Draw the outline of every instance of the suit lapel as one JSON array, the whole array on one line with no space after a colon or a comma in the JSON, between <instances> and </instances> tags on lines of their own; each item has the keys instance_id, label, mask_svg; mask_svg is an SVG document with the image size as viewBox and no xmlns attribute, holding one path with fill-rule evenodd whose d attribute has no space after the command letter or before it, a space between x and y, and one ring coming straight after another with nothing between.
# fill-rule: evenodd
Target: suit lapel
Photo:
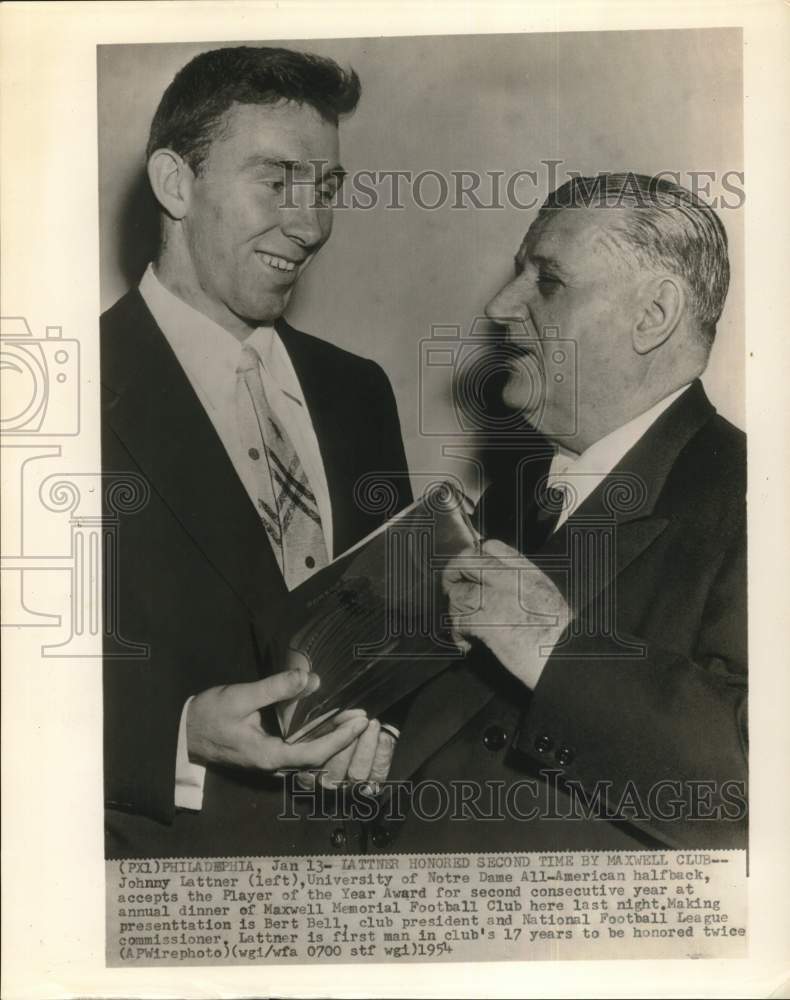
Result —
<instances>
[{"instance_id":1,"label":"suit lapel","mask_svg":"<svg viewBox=\"0 0 790 1000\"><path fill-rule=\"evenodd\" d=\"M534 560L552 578L566 595L572 610L577 613L587 607L620 573L643 553L668 526L670 520L662 514L659 502L662 491L674 464L683 448L715 412L700 382L696 381L655 422L605 479L551 537Z\"/></svg>"},{"instance_id":2,"label":"suit lapel","mask_svg":"<svg viewBox=\"0 0 790 1000\"><path fill-rule=\"evenodd\" d=\"M263 527L210 420L179 363L136 289L119 302L112 348L102 359L103 382L113 397L104 416L160 496L211 563L241 599L255 614L286 590Z\"/></svg>"},{"instance_id":3,"label":"suit lapel","mask_svg":"<svg viewBox=\"0 0 790 1000\"><path fill-rule=\"evenodd\" d=\"M606 590L613 580L646 550L665 529L669 522L666 518L652 516L636 521L619 523L609 515L600 518L591 514L574 516L557 531L532 561L552 579L563 594L574 615L589 608L593 601ZM601 614L607 614L609 609L601 607Z\"/></svg>"},{"instance_id":4,"label":"suit lapel","mask_svg":"<svg viewBox=\"0 0 790 1000\"><path fill-rule=\"evenodd\" d=\"M578 539L591 537L604 542L601 550L592 553L590 572L577 574L572 604L574 611L582 610L655 541L669 524L669 518L662 515L659 502L664 485L682 449L715 412L698 380L661 416L604 481L552 537L533 561L554 578L562 590L567 593L569 567L579 567ZM484 669L474 656L443 673L417 694L408 719L410 737L397 743L390 774L393 779L405 779L459 732L497 693L490 681L491 671ZM513 544L529 514L513 517L515 482L524 504L538 477L546 474L550 460L538 443L529 454L520 475L492 487L480 513L483 533Z\"/></svg>"}]
</instances>

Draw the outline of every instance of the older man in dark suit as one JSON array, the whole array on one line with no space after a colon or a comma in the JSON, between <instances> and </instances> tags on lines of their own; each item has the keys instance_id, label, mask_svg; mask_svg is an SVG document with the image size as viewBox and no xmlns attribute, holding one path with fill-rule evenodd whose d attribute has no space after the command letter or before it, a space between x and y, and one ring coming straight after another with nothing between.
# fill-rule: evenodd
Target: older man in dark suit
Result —
<instances>
[{"instance_id":1,"label":"older man in dark suit","mask_svg":"<svg viewBox=\"0 0 790 1000\"><path fill-rule=\"evenodd\" d=\"M486 310L508 329L510 359L504 401L519 410L542 432L483 496L479 510L484 555L459 558L444 574L458 640L470 650L465 665L428 684L414 701L393 761L392 777L412 781L411 808L383 817L381 839L400 850L591 849L635 846L744 846L746 833L746 548L744 435L715 412L700 383L729 284L726 232L714 212L681 186L628 173L576 179L551 194L517 252L515 274ZM575 378L558 379L558 353L576 352Z\"/></svg>"},{"instance_id":2,"label":"older man in dark suit","mask_svg":"<svg viewBox=\"0 0 790 1000\"><path fill-rule=\"evenodd\" d=\"M359 97L359 80L330 61L282 49L238 47L203 53L182 69L164 94L152 124L147 153L148 175L161 211L161 247L140 283L102 317L103 471L114 477L131 474L147 483L149 502L120 525L118 553L104 565L108 580L105 619L148 648L147 659L126 658L116 642L107 641L104 666L105 778L109 856L327 851L336 826L277 823L284 802L280 768L324 768L333 778L384 778L394 737L360 712L341 715L333 733L310 743L288 747L265 713L276 703L313 690L318 680L297 670L267 676L266 645L284 595L379 524L384 514L360 508L354 493L359 479L381 470L400 508L411 498L395 401L388 380L378 366L294 329L281 318L296 280L331 234L333 196L342 178L338 144L338 117L353 110Z\"/></svg>"}]
</instances>

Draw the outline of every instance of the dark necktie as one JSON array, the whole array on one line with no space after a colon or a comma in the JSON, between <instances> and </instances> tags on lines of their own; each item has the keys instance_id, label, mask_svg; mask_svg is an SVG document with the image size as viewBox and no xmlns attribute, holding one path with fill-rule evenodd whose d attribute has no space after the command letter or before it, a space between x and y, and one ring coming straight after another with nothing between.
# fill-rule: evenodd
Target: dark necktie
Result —
<instances>
[{"instance_id":1,"label":"dark necktie","mask_svg":"<svg viewBox=\"0 0 790 1000\"><path fill-rule=\"evenodd\" d=\"M527 556L539 553L556 528L560 516L567 501L565 491L561 484L552 484L545 473L534 485L518 489L515 480L506 480L489 489L476 508L474 518L475 527L486 537L497 538L518 549Z\"/></svg>"},{"instance_id":2,"label":"dark necktie","mask_svg":"<svg viewBox=\"0 0 790 1000\"><path fill-rule=\"evenodd\" d=\"M548 485L544 482L536 492L534 513L530 521L526 539L527 548L523 554L527 555L539 552L550 538L556 527L565 502L565 492L556 486Z\"/></svg>"}]
</instances>

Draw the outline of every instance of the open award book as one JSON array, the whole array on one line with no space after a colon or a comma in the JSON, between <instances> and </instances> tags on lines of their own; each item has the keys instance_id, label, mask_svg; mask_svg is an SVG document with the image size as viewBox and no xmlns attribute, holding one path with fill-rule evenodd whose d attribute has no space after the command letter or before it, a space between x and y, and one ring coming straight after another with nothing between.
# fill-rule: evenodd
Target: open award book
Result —
<instances>
[{"instance_id":1,"label":"open award book","mask_svg":"<svg viewBox=\"0 0 790 1000\"><path fill-rule=\"evenodd\" d=\"M441 574L449 559L466 549L477 549L480 540L466 512L467 498L449 482L432 486L425 495L290 593L272 647L274 670L301 669L318 673L322 683L315 693L278 706L278 715L283 737L289 743L315 738L331 728L334 715L349 708L364 708L373 719L462 656L450 638L447 617L447 600L442 591Z\"/></svg>"}]
</instances>

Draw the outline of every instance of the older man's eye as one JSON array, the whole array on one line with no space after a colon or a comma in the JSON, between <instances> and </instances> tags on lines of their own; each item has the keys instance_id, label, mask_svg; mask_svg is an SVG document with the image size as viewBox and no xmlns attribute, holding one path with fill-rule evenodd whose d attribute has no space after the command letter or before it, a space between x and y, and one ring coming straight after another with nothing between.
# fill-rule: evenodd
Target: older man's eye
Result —
<instances>
[{"instance_id":1,"label":"older man's eye","mask_svg":"<svg viewBox=\"0 0 790 1000\"><path fill-rule=\"evenodd\" d=\"M330 205L336 193L336 186L321 186L316 188L316 201L321 205Z\"/></svg>"},{"instance_id":2,"label":"older man's eye","mask_svg":"<svg viewBox=\"0 0 790 1000\"><path fill-rule=\"evenodd\" d=\"M562 283L559 279L552 275L544 272L540 272L537 277L537 284L542 294L552 294Z\"/></svg>"}]
</instances>

